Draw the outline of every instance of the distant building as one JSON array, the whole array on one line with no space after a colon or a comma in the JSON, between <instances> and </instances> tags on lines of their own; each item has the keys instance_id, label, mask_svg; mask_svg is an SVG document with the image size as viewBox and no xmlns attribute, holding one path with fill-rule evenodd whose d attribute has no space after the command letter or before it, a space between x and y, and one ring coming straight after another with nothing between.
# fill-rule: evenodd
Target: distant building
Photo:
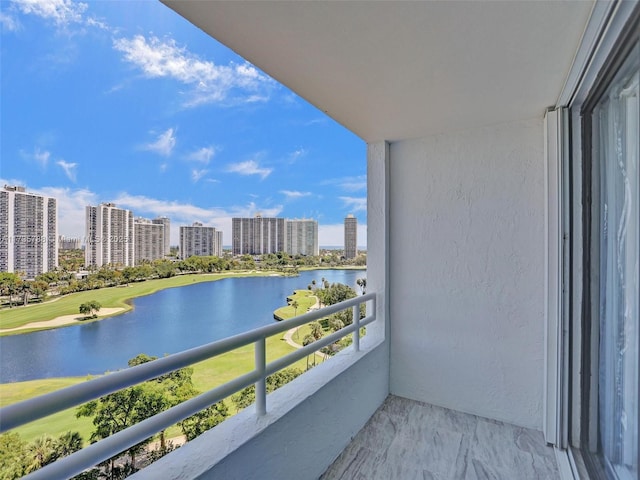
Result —
<instances>
[{"instance_id":1,"label":"distant building","mask_svg":"<svg viewBox=\"0 0 640 480\"><path fill-rule=\"evenodd\" d=\"M318 234L318 224L316 220L299 219L289 220L286 221L286 244L285 251L292 255L302 255L315 256L319 255Z\"/></svg>"},{"instance_id":2,"label":"distant building","mask_svg":"<svg viewBox=\"0 0 640 480\"><path fill-rule=\"evenodd\" d=\"M134 257L136 266L146 260L152 261L164 258L165 253L165 239L167 234L164 223L161 221L151 220L143 218L136 218L134 221Z\"/></svg>"},{"instance_id":3,"label":"distant building","mask_svg":"<svg viewBox=\"0 0 640 480\"><path fill-rule=\"evenodd\" d=\"M183 260L191 256L222 256L222 231L218 231L213 227L206 227L200 223L196 222L191 226L180 226L180 255Z\"/></svg>"},{"instance_id":4,"label":"distant building","mask_svg":"<svg viewBox=\"0 0 640 480\"><path fill-rule=\"evenodd\" d=\"M133 213L129 210L117 208L113 203L104 203L98 206L86 206L86 232L85 265L99 267L110 264L124 266L134 266L134 222Z\"/></svg>"},{"instance_id":5,"label":"distant building","mask_svg":"<svg viewBox=\"0 0 640 480\"><path fill-rule=\"evenodd\" d=\"M357 255L357 219L350 213L344 220L344 246L345 258L348 259L355 258Z\"/></svg>"},{"instance_id":6,"label":"distant building","mask_svg":"<svg viewBox=\"0 0 640 480\"><path fill-rule=\"evenodd\" d=\"M0 192L0 271L7 272L24 273L27 278L33 278L42 273L55 269L58 265L57 199L26 192L24 187L5 185Z\"/></svg>"},{"instance_id":7,"label":"distant building","mask_svg":"<svg viewBox=\"0 0 640 480\"><path fill-rule=\"evenodd\" d=\"M255 255L281 252L285 251L285 218L268 218L257 215L253 218L232 218L232 249L233 255L241 255L246 254Z\"/></svg>"},{"instance_id":8,"label":"distant building","mask_svg":"<svg viewBox=\"0 0 640 480\"><path fill-rule=\"evenodd\" d=\"M157 224L162 224L164 228L163 254L164 256L170 255L170 219L166 217L159 217L152 220L152 223Z\"/></svg>"},{"instance_id":9,"label":"distant building","mask_svg":"<svg viewBox=\"0 0 640 480\"><path fill-rule=\"evenodd\" d=\"M62 235L59 238L59 250L77 250L82 248L81 238L70 237L66 237Z\"/></svg>"}]
</instances>

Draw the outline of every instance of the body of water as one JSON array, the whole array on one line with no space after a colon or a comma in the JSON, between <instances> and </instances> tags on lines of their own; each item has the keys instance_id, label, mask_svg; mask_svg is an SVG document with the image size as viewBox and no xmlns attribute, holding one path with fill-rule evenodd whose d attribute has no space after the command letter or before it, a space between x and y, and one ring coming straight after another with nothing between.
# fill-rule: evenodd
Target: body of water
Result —
<instances>
[{"instance_id":1,"label":"body of water","mask_svg":"<svg viewBox=\"0 0 640 480\"><path fill-rule=\"evenodd\" d=\"M121 315L86 324L24 334L0 337L0 382L4 383L44 378L98 374L127 367L127 361L140 353L157 356L174 353L272 323L274 310L286 304L286 297L297 289L305 289L314 279L319 284L322 277L332 283L337 282L350 285L360 294L355 280L367 276L364 270L317 270L303 272L297 277L266 277L232 278L167 289L132 301L134 310Z\"/></svg>"}]
</instances>

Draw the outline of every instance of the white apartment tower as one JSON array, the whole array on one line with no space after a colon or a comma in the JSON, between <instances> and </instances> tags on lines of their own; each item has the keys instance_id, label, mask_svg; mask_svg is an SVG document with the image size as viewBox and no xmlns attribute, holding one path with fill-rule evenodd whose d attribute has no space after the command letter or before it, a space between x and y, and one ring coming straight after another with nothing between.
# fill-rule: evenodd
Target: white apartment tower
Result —
<instances>
[{"instance_id":1,"label":"white apartment tower","mask_svg":"<svg viewBox=\"0 0 640 480\"><path fill-rule=\"evenodd\" d=\"M289 220L286 221L286 246L285 251L292 255L300 255L315 256L319 255L318 234L318 224L316 220L299 219Z\"/></svg>"},{"instance_id":2,"label":"white apartment tower","mask_svg":"<svg viewBox=\"0 0 640 480\"><path fill-rule=\"evenodd\" d=\"M86 206L86 234L85 265L99 267L110 264L124 266L134 266L134 222L133 213L129 210L117 208L113 203L104 203L98 206Z\"/></svg>"},{"instance_id":3,"label":"white apartment tower","mask_svg":"<svg viewBox=\"0 0 640 480\"><path fill-rule=\"evenodd\" d=\"M152 223L157 224L161 224L164 228L163 255L170 255L170 219L167 217L159 217L152 220Z\"/></svg>"},{"instance_id":4,"label":"white apartment tower","mask_svg":"<svg viewBox=\"0 0 640 480\"><path fill-rule=\"evenodd\" d=\"M218 231L213 227L207 227L196 221L192 226L180 226L180 255L183 260L191 256L222 256L222 231Z\"/></svg>"},{"instance_id":5,"label":"white apartment tower","mask_svg":"<svg viewBox=\"0 0 640 480\"><path fill-rule=\"evenodd\" d=\"M357 219L350 213L344 220L344 250L346 259L351 259L357 257Z\"/></svg>"},{"instance_id":6,"label":"white apartment tower","mask_svg":"<svg viewBox=\"0 0 640 480\"><path fill-rule=\"evenodd\" d=\"M82 248L82 243L80 238L73 238L75 237L69 238L63 235L59 235L59 250L78 250Z\"/></svg>"},{"instance_id":7,"label":"white apartment tower","mask_svg":"<svg viewBox=\"0 0 640 480\"><path fill-rule=\"evenodd\" d=\"M57 200L53 198L26 192L24 187L4 185L4 190L0 190L0 271L7 272L23 273L27 278L33 278L42 273L55 269L58 265Z\"/></svg>"},{"instance_id":8,"label":"white apartment tower","mask_svg":"<svg viewBox=\"0 0 640 480\"><path fill-rule=\"evenodd\" d=\"M232 247L233 255L241 255L246 254L255 255L282 252L285 251L285 237L286 235L284 218L266 218L258 214L253 218L232 218Z\"/></svg>"},{"instance_id":9,"label":"white apartment tower","mask_svg":"<svg viewBox=\"0 0 640 480\"><path fill-rule=\"evenodd\" d=\"M139 264L146 260L151 261L164 258L165 252L165 242L167 233L163 221L157 222L158 219L151 220L143 218L136 218L134 221L134 255L135 263Z\"/></svg>"}]
</instances>

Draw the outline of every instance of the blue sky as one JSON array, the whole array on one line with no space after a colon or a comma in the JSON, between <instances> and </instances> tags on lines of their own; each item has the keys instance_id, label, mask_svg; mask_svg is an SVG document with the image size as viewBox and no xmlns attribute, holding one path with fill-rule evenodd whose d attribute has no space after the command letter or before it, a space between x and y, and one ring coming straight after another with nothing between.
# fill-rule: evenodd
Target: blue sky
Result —
<instances>
[{"instance_id":1,"label":"blue sky","mask_svg":"<svg viewBox=\"0 0 640 480\"><path fill-rule=\"evenodd\" d=\"M366 143L157 1L93 1L84 3L65 0L1 0L0 182L27 186L26 190L58 197L60 234L70 237L84 236L84 206L110 201L143 217L168 216L172 221L172 244L177 244L178 226L198 221L223 230L225 246L231 243L231 217L256 215L316 219L319 223L319 245L343 245L343 217L352 212L359 220L359 245L366 245Z\"/></svg>"}]
</instances>

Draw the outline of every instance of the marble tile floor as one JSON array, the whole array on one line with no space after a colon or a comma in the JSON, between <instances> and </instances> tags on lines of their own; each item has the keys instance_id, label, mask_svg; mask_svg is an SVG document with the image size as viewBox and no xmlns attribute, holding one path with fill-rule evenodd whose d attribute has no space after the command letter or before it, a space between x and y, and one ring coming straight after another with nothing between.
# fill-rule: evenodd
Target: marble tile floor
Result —
<instances>
[{"instance_id":1,"label":"marble tile floor","mask_svg":"<svg viewBox=\"0 0 640 480\"><path fill-rule=\"evenodd\" d=\"M554 450L545 443L541 432L390 395L363 428L322 476L320 480L536 480L559 479Z\"/></svg>"}]
</instances>

